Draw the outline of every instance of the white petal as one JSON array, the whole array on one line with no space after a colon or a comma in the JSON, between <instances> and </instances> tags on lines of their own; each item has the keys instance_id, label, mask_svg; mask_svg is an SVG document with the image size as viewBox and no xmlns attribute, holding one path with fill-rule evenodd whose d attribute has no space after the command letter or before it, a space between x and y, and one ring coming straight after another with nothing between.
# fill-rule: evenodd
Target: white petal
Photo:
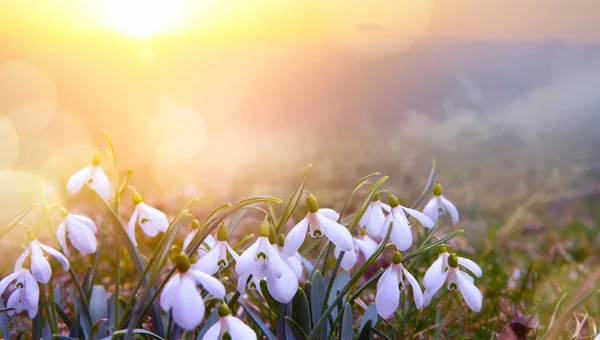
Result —
<instances>
[{"instance_id":1,"label":"white petal","mask_svg":"<svg viewBox=\"0 0 600 340\"><path fill-rule=\"evenodd\" d=\"M24 274L24 292L28 307L37 306L39 299L39 288L38 284L33 276L27 271Z\"/></svg>"},{"instance_id":2,"label":"white petal","mask_svg":"<svg viewBox=\"0 0 600 340\"><path fill-rule=\"evenodd\" d=\"M380 201L378 201L374 202L384 210L389 213L391 211L391 207L387 204Z\"/></svg>"},{"instance_id":3,"label":"white petal","mask_svg":"<svg viewBox=\"0 0 600 340\"><path fill-rule=\"evenodd\" d=\"M91 254L96 252L97 244L97 240L95 234L85 225L74 220L68 220L68 230L69 238L74 247L80 252L84 254Z\"/></svg>"},{"instance_id":4,"label":"white petal","mask_svg":"<svg viewBox=\"0 0 600 340\"><path fill-rule=\"evenodd\" d=\"M219 299L224 300L226 292L223 284L219 280L212 276L203 272L194 270L189 270L188 273L193 277L197 284L202 285L204 289L206 289L210 294Z\"/></svg>"},{"instance_id":5,"label":"white petal","mask_svg":"<svg viewBox=\"0 0 600 340\"><path fill-rule=\"evenodd\" d=\"M303 271L303 267L301 261L300 255L297 252L294 256L286 258L289 262L289 265L294 271L298 280L302 278Z\"/></svg>"},{"instance_id":6,"label":"white petal","mask_svg":"<svg viewBox=\"0 0 600 340\"><path fill-rule=\"evenodd\" d=\"M423 306L423 297L420 286L412 274L405 269L402 265L400 265L403 272L412 287L413 293L413 297L415 304L416 308L419 309Z\"/></svg>"},{"instance_id":7,"label":"white petal","mask_svg":"<svg viewBox=\"0 0 600 340\"><path fill-rule=\"evenodd\" d=\"M180 279L180 273L175 273L169 280L165 285L161 293L160 300L160 304L161 308L165 311L169 311L171 308L174 300L179 289Z\"/></svg>"},{"instance_id":8,"label":"white petal","mask_svg":"<svg viewBox=\"0 0 600 340\"><path fill-rule=\"evenodd\" d=\"M359 221L358 225L363 228L367 226L368 224L369 216L374 207L374 203L372 201L367 207L360 220Z\"/></svg>"},{"instance_id":9,"label":"white petal","mask_svg":"<svg viewBox=\"0 0 600 340\"><path fill-rule=\"evenodd\" d=\"M452 223L455 225L458 224L459 220L459 213L457 209L453 203L442 196L440 196L440 198L443 204L446 209L444 209L448 212L452 219Z\"/></svg>"},{"instance_id":10,"label":"white petal","mask_svg":"<svg viewBox=\"0 0 600 340\"><path fill-rule=\"evenodd\" d=\"M216 323L212 325L205 334L202 339L205 340L210 340L221 339L222 318L219 318Z\"/></svg>"},{"instance_id":11,"label":"white petal","mask_svg":"<svg viewBox=\"0 0 600 340\"><path fill-rule=\"evenodd\" d=\"M30 259L31 261L30 266L32 274L36 279L39 282L46 284L49 280L52 274L51 268L47 260L44 256L42 250L38 241L30 241L31 255Z\"/></svg>"},{"instance_id":12,"label":"white petal","mask_svg":"<svg viewBox=\"0 0 600 340\"><path fill-rule=\"evenodd\" d=\"M234 260L235 261L237 262L240 256L238 255L236 251L227 244L226 246L228 251Z\"/></svg>"},{"instance_id":13,"label":"white petal","mask_svg":"<svg viewBox=\"0 0 600 340\"><path fill-rule=\"evenodd\" d=\"M81 169L74 173L69 179L67 183L67 190L70 194L74 194L78 193L83 186L91 177L91 165Z\"/></svg>"},{"instance_id":14,"label":"white petal","mask_svg":"<svg viewBox=\"0 0 600 340\"><path fill-rule=\"evenodd\" d=\"M268 270L272 272L275 277L280 278L283 274L284 267L288 266L284 261L276 246L274 245L268 245Z\"/></svg>"},{"instance_id":15,"label":"white petal","mask_svg":"<svg viewBox=\"0 0 600 340\"><path fill-rule=\"evenodd\" d=\"M39 246L47 253L51 255L58 260L62 267L64 271L68 271L70 266L70 264L67 258L60 252L56 250L55 249L41 243L39 243Z\"/></svg>"},{"instance_id":16,"label":"white petal","mask_svg":"<svg viewBox=\"0 0 600 340\"><path fill-rule=\"evenodd\" d=\"M412 235L412 231L410 227L406 222L405 216L401 216L405 213L394 208L391 213L393 217L393 222L392 231L390 237L392 242L396 247L398 251L404 251L410 248L412 245L413 240Z\"/></svg>"},{"instance_id":17,"label":"white petal","mask_svg":"<svg viewBox=\"0 0 600 340\"><path fill-rule=\"evenodd\" d=\"M317 212L316 215L317 220L320 224L324 234L328 237L331 242L338 247L343 251L351 251L353 248L353 239L351 234L347 228L340 224L334 221L329 219Z\"/></svg>"},{"instance_id":18,"label":"white petal","mask_svg":"<svg viewBox=\"0 0 600 340\"><path fill-rule=\"evenodd\" d=\"M289 231L286 237L284 244L284 256L289 257L296 253L301 246L305 239L308 230L309 220L307 215Z\"/></svg>"},{"instance_id":19,"label":"white petal","mask_svg":"<svg viewBox=\"0 0 600 340\"><path fill-rule=\"evenodd\" d=\"M295 295L298 289L298 280L294 271L286 265L285 266L281 277L279 278L273 275L272 271L267 271L267 289L274 299L281 303L289 303Z\"/></svg>"},{"instance_id":20,"label":"white petal","mask_svg":"<svg viewBox=\"0 0 600 340\"><path fill-rule=\"evenodd\" d=\"M213 248L197 261L193 266L194 270L201 271L210 275L214 274L218 271L218 267L219 255L221 249L221 245L217 245L217 246Z\"/></svg>"},{"instance_id":21,"label":"white petal","mask_svg":"<svg viewBox=\"0 0 600 340\"><path fill-rule=\"evenodd\" d=\"M434 289L430 289L426 288L423 294L423 307L425 307L429 305L433 296L436 294L439 289L439 288Z\"/></svg>"},{"instance_id":22,"label":"white petal","mask_svg":"<svg viewBox=\"0 0 600 340\"><path fill-rule=\"evenodd\" d=\"M108 178L101 167L97 166L90 171L92 171L91 176L92 174L92 182L89 184L90 188L94 189L98 194L101 197L106 201L110 198L111 189L110 184Z\"/></svg>"},{"instance_id":23,"label":"white petal","mask_svg":"<svg viewBox=\"0 0 600 340\"><path fill-rule=\"evenodd\" d=\"M186 237L183 244L183 250L186 250L195 236L198 230L199 229L194 229L196 230L192 230Z\"/></svg>"},{"instance_id":24,"label":"white petal","mask_svg":"<svg viewBox=\"0 0 600 340\"><path fill-rule=\"evenodd\" d=\"M376 298L375 303L377 312L382 318L386 319L392 315L398 307L399 303L400 295L398 275L391 265L384 273L379 280L377 286Z\"/></svg>"},{"instance_id":25,"label":"white petal","mask_svg":"<svg viewBox=\"0 0 600 340\"><path fill-rule=\"evenodd\" d=\"M457 272L459 271L458 268L449 268L448 272L447 270L448 275L447 280L447 287L449 290L453 290L455 291L459 289L458 286L458 281Z\"/></svg>"},{"instance_id":26,"label":"white petal","mask_svg":"<svg viewBox=\"0 0 600 340\"><path fill-rule=\"evenodd\" d=\"M135 235L135 228L137 221L138 212L137 209L134 209L133 213L128 223L127 228L127 233L132 241L133 245L137 247L137 243Z\"/></svg>"},{"instance_id":27,"label":"white petal","mask_svg":"<svg viewBox=\"0 0 600 340\"><path fill-rule=\"evenodd\" d=\"M230 315L226 317L228 326L228 331L230 335L232 340L253 340L257 339L256 334L253 329L248 326L243 322L239 319Z\"/></svg>"},{"instance_id":28,"label":"white petal","mask_svg":"<svg viewBox=\"0 0 600 340\"><path fill-rule=\"evenodd\" d=\"M381 237L382 233L382 229L384 228L385 215L384 215L383 211L379 205L373 206L373 208L367 222L366 229L369 236L373 238Z\"/></svg>"},{"instance_id":29,"label":"white petal","mask_svg":"<svg viewBox=\"0 0 600 340\"><path fill-rule=\"evenodd\" d=\"M435 224L431 219L431 218L424 214L416 210L405 207L401 208L408 214L416 219L425 227L429 229L434 228Z\"/></svg>"},{"instance_id":30,"label":"white petal","mask_svg":"<svg viewBox=\"0 0 600 340\"><path fill-rule=\"evenodd\" d=\"M384 238L387 233L389 228L391 227L393 231L393 222L392 224L393 219L393 215L391 213L386 216L386 217L381 228L381 233L378 237Z\"/></svg>"},{"instance_id":31,"label":"white petal","mask_svg":"<svg viewBox=\"0 0 600 340\"><path fill-rule=\"evenodd\" d=\"M335 210L327 208L322 208L317 211L317 213L319 213L326 217L327 218L333 221L337 221L339 219L340 215Z\"/></svg>"},{"instance_id":32,"label":"white petal","mask_svg":"<svg viewBox=\"0 0 600 340\"><path fill-rule=\"evenodd\" d=\"M239 294L243 294L245 292L247 283L248 283L248 277L250 276L246 275L248 276L240 276L238 277L237 286L237 291L241 293Z\"/></svg>"},{"instance_id":33,"label":"white petal","mask_svg":"<svg viewBox=\"0 0 600 340\"><path fill-rule=\"evenodd\" d=\"M70 214L65 218L68 218L70 222L74 220L78 223L79 223L85 226L91 230L94 235L97 231L96 227L93 221L89 218L85 216L79 215Z\"/></svg>"},{"instance_id":34,"label":"white petal","mask_svg":"<svg viewBox=\"0 0 600 340\"><path fill-rule=\"evenodd\" d=\"M177 325L186 330L192 330L198 326L203 320L205 312L205 307L204 302L200 294L192 277L188 275L182 275L180 281L179 288L172 304L173 319Z\"/></svg>"},{"instance_id":35,"label":"white petal","mask_svg":"<svg viewBox=\"0 0 600 340\"><path fill-rule=\"evenodd\" d=\"M7 313L10 317L16 313L21 313L25 308L24 304L22 301L21 297L22 289L15 289L11 294L8 299L6 305L7 308L13 308L16 310L7 311Z\"/></svg>"},{"instance_id":36,"label":"white petal","mask_svg":"<svg viewBox=\"0 0 600 340\"><path fill-rule=\"evenodd\" d=\"M481 310L483 297L481 292L479 290L471 281L466 278L467 274L457 270L456 274L458 287L464 299L467 304L474 312L478 312Z\"/></svg>"},{"instance_id":37,"label":"white petal","mask_svg":"<svg viewBox=\"0 0 600 340\"><path fill-rule=\"evenodd\" d=\"M469 259L461 257L458 257L458 264L463 266L468 269L475 275L478 277L482 277L482 271L480 267L473 261Z\"/></svg>"},{"instance_id":38,"label":"white petal","mask_svg":"<svg viewBox=\"0 0 600 340\"><path fill-rule=\"evenodd\" d=\"M378 243L371 238L367 236L366 236L362 238L364 239L355 239L355 247L359 249L358 250L362 252L365 259L367 259L373 255L373 254L376 250L378 246Z\"/></svg>"},{"instance_id":39,"label":"white petal","mask_svg":"<svg viewBox=\"0 0 600 340\"><path fill-rule=\"evenodd\" d=\"M66 242L66 232L65 221L63 220L59 225L57 229L56 236L64 254L68 256L68 248Z\"/></svg>"},{"instance_id":40,"label":"white petal","mask_svg":"<svg viewBox=\"0 0 600 340\"><path fill-rule=\"evenodd\" d=\"M439 202L437 197L432 197L425 206L423 210L423 213L429 217L434 223L435 224L438 222L439 218L439 210L440 208L438 202Z\"/></svg>"},{"instance_id":41,"label":"white petal","mask_svg":"<svg viewBox=\"0 0 600 340\"><path fill-rule=\"evenodd\" d=\"M28 315L30 319L34 319L38 312L38 305L36 304L32 306L31 309L28 310Z\"/></svg>"},{"instance_id":42,"label":"white petal","mask_svg":"<svg viewBox=\"0 0 600 340\"><path fill-rule=\"evenodd\" d=\"M444 285L447 275L448 274L443 272L443 256L444 255L440 254L427 271L423 279L423 283L424 287L429 289L438 288Z\"/></svg>"},{"instance_id":43,"label":"white petal","mask_svg":"<svg viewBox=\"0 0 600 340\"><path fill-rule=\"evenodd\" d=\"M0 281L0 296L2 295L10 283L14 281L21 273L21 270L14 272L5 277L1 280Z\"/></svg>"},{"instance_id":44,"label":"white petal","mask_svg":"<svg viewBox=\"0 0 600 340\"><path fill-rule=\"evenodd\" d=\"M30 252L30 248L28 245L17 260L14 267L14 272L16 272L23 268L22 267L22 266L26 258L29 256ZM1 292L0 294L1 296Z\"/></svg>"},{"instance_id":45,"label":"white petal","mask_svg":"<svg viewBox=\"0 0 600 340\"><path fill-rule=\"evenodd\" d=\"M149 206L143 202L138 204L136 208L138 211L138 223L146 235L150 237L154 237L160 232L165 232L168 228L169 223L167 217L164 213L159 210Z\"/></svg>"},{"instance_id":46,"label":"white petal","mask_svg":"<svg viewBox=\"0 0 600 340\"><path fill-rule=\"evenodd\" d=\"M349 270L357 263L358 257L356 250L351 250L353 251L346 252L341 262L342 269Z\"/></svg>"}]
</instances>

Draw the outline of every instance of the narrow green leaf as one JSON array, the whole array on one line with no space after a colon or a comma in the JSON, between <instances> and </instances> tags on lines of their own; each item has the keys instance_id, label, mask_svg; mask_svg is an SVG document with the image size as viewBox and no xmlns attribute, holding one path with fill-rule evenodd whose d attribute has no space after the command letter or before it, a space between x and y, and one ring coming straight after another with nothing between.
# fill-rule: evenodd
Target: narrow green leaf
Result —
<instances>
[{"instance_id":1,"label":"narrow green leaf","mask_svg":"<svg viewBox=\"0 0 600 340\"><path fill-rule=\"evenodd\" d=\"M142 329L134 329L133 328L132 333L138 335L145 335L158 340L164 340L163 338L149 331ZM128 330L120 330L113 332L113 336L121 336L126 335Z\"/></svg>"},{"instance_id":2,"label":"narrow green leaf","mask_svg":"<svg viewBox=\"0 0 600 340\"><path fill-rule=\"evenodd\" d=\"M91 319L90 321L94 324L103 319L107 319L108 315L107 309L107 296L106 291L104 287L100 285L93 285L92 290L90 301L90 315Z\"/></svg>"},{"instance_id":3,"label":"narrow green leaf","mask_svg":"<svg viewBox=\"0 0 600 340\"><path fill-rule=\"evenodd\" d=\"M284 226L292 215L298 203L301 196L309 173L313 165L309 163L306 169L299 184L293 194L290 198L276 229L277 233L278 234L283 231Z\"/></svg>"},{"instance_id":4,"label":"narrow green leaf","mask_svg":"<svg viewBox=\"0 0 600 340\"><path fill-rule=\"evenodd\" d=\"M36 207L33 205L17 214L8 224L1 229L0 230L0 239L5 235L15 226L32 210Z\"/></svg>"},{"instance_id":5,"label":"narrow green leaf","mask_svg":"<svg viewBox=\"0 0 600 340\"><path fill-rule=\"evenodd\" d=\"M272 296L268 290L267 286L266 281L264 278L259 281L261 292L271 311L276 315L279 313L280 303L275 300Z\"/></svg>"},{"instance_id":6,"label":"narrow green leaf","mask_svg":"<svg viewBox=\"0 0 600 340\"><path fill-rule=\"evenodd\" d=\"M379 175L379 172L375 172L365 176L360 179L357 182L347 197L341 210L340 211L340 218L341 218L346 209L352 195L356 193L360 188L368 183L368 180L375 176Z\"/></svg>"},{"instance_id":7,"label":"narrow green leaf","mask_svg":"<svg viewBox=\"0 0 600 340\"><path fill-rule=\"evenodd\" d=\"M56 334L54 336L53 334L53 339L58 340L77 340L77 338L67 336Z\"/></svg>"},{"instance_id":8,"label":"narrow green leaf","mask_svg":"<svg viewBox=\"0 0 600 340\"><path fill-rule=\"evenodd\" d=\"M322 310L325 294L325 288L326 290L324 279L319 270L314 272L313 279L311 282L311 312L313 325L315 325L320 318L322 314Z\"/></svg>"},{"instance_id":9,"label":"narrow green leaf","mask_svg":"<svg viewBox=\"0 0 600 340\"><path fill-rule=\"evenodd\" d=\"M360 328L363 329L359 332L358 339L356 340L370 340L372 337L372 329L371 320L368 320L366 324L362 327Z\"/></svg>"},{"instance_id":10,"label":"narrow green leaf","mask_svg":"<svg viewBox=\"0 0 600 340\"><path fill-rule=\"evenodd\" d=\"M55 303L56 311L61 319L65 324L68 329L71 329L72 327L73 322L68 316L61 306L56 302Z\"/></svg>"},{"instance_id":11,"label":"narrow green leaf","mask_svg":"<svg viewBox=\"0 0 600 340\"><path fill-rule=\"evenodd\" d=\"M290 328L295 338L304 340L307 338L307 334L302 330L301 326L297 323L291 318L287 316L286 315L285 320L285 321Z\"/></svg>"},{"instance_id":12,"label":"narrow green leaf","mask_svg":"<svg viewBox=\"0 0 600 340\"><path fill-rule=\"evenodd\" d=\"M353 313L352 308L350 304L346 303L344 309L342 321L341 332L341 340L352 340L354 335L353 328Z\"/></svg>"},{"instance_id":13,"label":"narrow green leaf","mask_svg":"<svg viewBox=\"0 0 600 340\"><path fill-rule=\"evenodd\" d=\"M374 303L372 303L367 309L365 313L361 322L361 325L359 329L359 333L362 333L367 325L368 324L369 324L369 328L371 327L375 327L377 323L378 319L378 316L376 308Z\"/></svg>"},{"instance_id":14,"label":"narrow green leaf","mask_svg":"<svg viewBox=\"0 0 600 340\"><path fill-rule=\"evenodd\" d=\"M423 200L428 193L435 180L436 174L436 163L437 162L433 161L428 180L421 194L415 202L412 207L413 209L417 207Z\"/></svg>"},{"instance_id":15,"label":"narrow green leaf","mask_svg":"<svg viewBox=\"0 0 600 340\"><path fill-rule=\"evenodd\" d=\"M40 306L37 314L32 321L32 329L31 331L32 339L39 339L42 337L43 329L43 312L41 306L45 305L44 296L45 298L44 291L44 285L39 282L39 288L41 293L39 296L38 305Z\"/></svg>"},{"instance_id":16,"label":"narrow green leaf","mask_svg":"<svg viewBox=\"0 0 600 340\"><path fill-rule=\"evenodd\" d=\"M240 210L240 211L236 213L229 223L228 222L227 227L228 235L231 235L235 230L239 224L246 212L246 210Z\"/></svg>"},{"instance_id":17,"label":"narrow green leaf","mask_svg":"<svg viewBox=\"0 0 600 340\"><path fill-rule=\"evenodd\" d=\"M106 324L107 320L105 319L101 319L103 320L100 320L91 327L90 332L87 337L88 340L95 340L99 338L100 337L105 337L106 333Z\"/></svg>"},{"instance_id":18,"label":"narrow green leaf","mask_svg":"<svg viewBox=\"0 0 600 340\"><path fill-rule=\"evenodd\" d=\"M376 334L381 338L385 340L391 340L390 337L389 337L381 331L373 327L370 327L371 331Z\"/></svg>"},{"instance_id":19,"label":"narrow green leaf","mask_svg":"<svg viewBox=\"0 0 600 340\"><path fill-rule=\"evenodd\" d=\"M0 313L2 313L10 311L15 310L15 308L0 308Z\"/></svg>"},{"instance_id":20,"label":"narrow green leaf","mask_svg":"<svg viewBox=\"0 0 600 340\"><path fill-rule=\"evenodd\" d=\"M305 334L310 333L311 329L311 317L310 306L307 297L302 288L298 288L298 290L292 301L292 319L298 324Z\"/></svg>"},{"instance_id":21,"label":"narrow green leaf","mask_svg":"<svg viewBox=\"0 0 600 340\"><path fill-rule=\"evenodd\" d=\"M67 289L67 292L71 298L72 301L78 313L79 318L79 322L84 335L90 334L89 333L91 328L91 324L89 320L85 315L87 314L83 305L76 297L74 293L69 289Z\"/></svg>"},{"instance_id":22,"label":"narrow green leaf","mask_svg":"<svg viewBox=\"0 0 600 340\"><path fill-rule=\"evenodd\" d=\"M250 317L263 333L268 340L276 340L276 338L267 325L263 322L261 318L252 311L248 306L243 303L240 303L240 305L248 315Z\"/></svg>"}]
</instances>

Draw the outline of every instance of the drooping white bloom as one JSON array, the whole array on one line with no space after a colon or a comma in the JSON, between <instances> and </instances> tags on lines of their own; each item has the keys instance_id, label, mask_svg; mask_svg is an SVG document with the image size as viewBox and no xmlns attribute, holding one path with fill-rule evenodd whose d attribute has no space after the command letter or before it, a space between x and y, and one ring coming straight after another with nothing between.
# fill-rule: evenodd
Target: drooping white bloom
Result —
<instances>
[{"instance_id":1,"label":"drooping white bloom","mask_svg":"<svg viewBox=\"0 0 600 340\"><path fill-rule=\"evenodd\" d=\"M173 275L165 285L160 298L160 304L163 310L167 312L172 309L172 316L175 323L185 330L192 330L198 326L203 320L205 312L205 306L198 285L202 285L210 294L219 299L224 300L226 292L222 283L217 279L208 274L190 268L190 263L188 257L183 253L175 257L175 263L178 271Z\"/></svg>"},{"instance_id":2,"label":"drooping white bloom","mask_svg":"<svg viewBox=\"0 0 600 340\"><path fill-rule=\"evenodd\" d=\"M227 229L224 225L220 227L217 236L217 240L211 249L202 256L199 259L194 266L194 269L204 272L211 275L215 274L220 268L224 268L228 266L227 256L228 252L236 262L239 258L239 255L227 244Z\"/></svg>"},{"instance_id":3,"label":"drooping white bloom","mask_svg":"<svg viewBox=\"0 0 600 340\"><path fill-rule=\"evenodd\" d=\"M368 259L376 250L378 246L377 242L367 235L362 236L353 239L353 250L345 253L342 259L341 264L342 268L346 270L350 270L359 260L364 261ZM336 247L334 250L334 255L337 260L341 252L340 248Z\"/></svg>"},{"instance_id":4,"label":"drooping white bloom","mask_svg":"<svg viewBox=\"0 0 600 340\"><path fill-rule=\"evenodd\" d=\"M67 213L64 209L61 209L61 215L63 219L59 225L56 235L64 254L68 256L68 248L66 242L66 236L68 232L69 239L74 247L83 254L91 254L96 252L97 244L97 240L95 235L97 231L96 227L93 221L87 217L81 215L71 214Z\"/></svg>"},{"instance_id":5,"label":"drooping white bloom","mask_svg":"<svg viewBox=\"0 0 600 340\"><path fill-rule=\"evenodd\" d=\"M211 249L215 246L216 242L215 238L209 234L204 240L202 244L197 248L198 255L201 257L203 256ZM197 220L192 220L192 230L186 237L183 244L183 250L186 250L188 246L189 246L199 230L200 224Z\"/></svg>"},{"instance_id":6,"label":"drooping white bloom","mask_svg":"<svg viewBox=\"0 0 600 340\"><path fill-rule=\"evenodd\" d=\"M314 238L319 237L323 234L336 246L345 251L351 251L353 243L351 234L346 227L336 222L339 217L338 213L331 209L320 209L317 201L313 195L309 195L306 199L306 204L308 211L307 216L303 219L290 230L286 238L284 246L284 255L287 257L293 256L301 246L310 227L309 234Z\"/></svg>"},{"instance_id":7,"label":"drooping white bloom","mask_svg":"<svg viewBox=\"0 0 600 340\"><path fill-rule=\"evenodd\" d=\"M284 257L290 267L295 273L298 280L302 280L303 269L303 265L302 263L303 259L301 255L297 252L289 257ZM281 233L278 238L278 250L283 256L283 246L285 243L285 236Z\"/></svg>"},{"instance_id":8,"label":"drooping white bloom","mask_svg":"<svg viewBox=\"0 0 600 340\"><path fill-rule=\"evenodd\" d=\"M243 340L253 340L257 339L256 334L252 328L248 326L242 321L236 317L230 315L230 310L226 304L222 303L218 308L219 320L212 326L208 330L202 340L216 340L220 339Z\"/></svg>"},{"instance_id":9,"label":"drooping white bloom","mask_svg":"<svg viewBox=\"0 0 600 340\"><path fill-rule=\"evenodd\" d=\"M68 271L70 266L69 262L65 256L60 252L39 242L30 230L27 235L29 243L23 253L20 255L15 264L14 273L21 269L26 258L30 255L30 270L33 276L38 282L46 284L49 280L52 274L52 270L48 261L44 254L47 253L56 258L60 263L65 271Z\"/></svg>"},{"instance_id":10,"label":"drooping white bloom","mask_svg":"<svg viewBox=\"0 0 600 340\"><path fill-rule=\"evenodd\" d=\"M433 189L434 197L430 199L430 200L423 209L423 213L429 217L436 223L437 223L441 215L448 214L451 216L452 222L455 226L459 221L459 213L456 207L452 202L445 198L442 194L442 187L440 184L436 184Z\"/></svg>"},{"instance_id":11,"label":"drooping white bloom","mask_svg":"<svg viewBox=\"0 0 600 340\"><path fill-rule=\"evenodd\" d=\"M431 229L434 225L433 221L426 215L418 211L400 205L398 198L391 194L389 201L391 209L384 222L380 237L384 237L391 222L392 224L392 229L390 235L390 239L399 251L404 251L410 248L413 242L412 231L412 226L408 220L407 214L413 217L425 227Z\"/></svg>"},{"instance_id":12,"label":"drooping white bloom","mask_svg":"<svg viewBox=\"0 0 600 340\"><path fill-rule=\"evenodd\" d=\"M140 195L136 192L134 192L133 199L135 206L134 211L127 225L127 232L134 245L138 246L135 236L135 228L136 224L140 226L146 235L150 237L155 237L160 232L166 232L169 226L168 218L165 213L144 203Z\"/></svg>"},{"instance_id":13,"label":"drooping white bloom","mask_svg":"<svg viewBox=\"0 0 600 340\"><path fill-rule=\"evenodd\" d=\"M377 312L382 318L386 319L393 314L398 307L400 300L400 293L405 287L403 278L404 276L412 287L414 302L417 309L421 308L423 304L423 297L420 286L416 280L404 267L401 262L403 257L397 250L393 256L393 262L382 275L379 280L377 286L376 299L375 303Z\"/></svg>"},{"instance_id":14,"label":"drooping white bloom","mask_svg":"<svg viewBox=\"0 0 600 340\"><path fill-rule=\"evenodd\" d=\"M33 319L37 314L38 310L39 292L38 284L28 269L20 268L0 281L0 297L11 282L15 281L15 289L7 301L7 308L14 308L15 310L6 311L9 316L15 313L20 313L24 311L28 311L28 316Z\"/></svg>"},{"instance_id":15,"label":"drooping white bloom","mask_svg":"<svg viewBox=\"0 0 600 340\"><path fill-rule=\"evenodd\" d=\"M448 290L459 290L468 306L475 312L479 312L481 310L483 295L474 284L474 279L468 274L460 270L457 266L461 265L468 269L479 278L482 274L481 268L474 262L468 259L459 257L454 254L448 255L440 254L438 258L432 265L427 272L424 278L425 291L423 295L424 299L424 307L430 303L433 296L443 285L448 280Z\"/></svg>"},{"instance_id":16,"label":"drooping white bloom","mask_svg":"<svg viewBox=\"0 0 600 340\"><path fill-rule=\"evenodd\" d=\"M97 192L100 197L106 201L109 199L111 190L110 182L100 165L100 156L96 155L92 160L92 164L77 171L70 177L67 183L67 189L69 193L74 194L78 193L85 184L92 189Z\"/></svg>"},{"instance_id":17,"label":"drooping white bloom","mask_svg":"<svg viewBox=\"0 0 600 340\"><path fill-rule=\"evenodd\" d=\"M359 222L358 226L365 228L368 234L372 238L379 238L381 235L381 231L383 227L385 218L384 210L389 213L391 209L389 205L384 203L379 200L379 194L377 193L374 200L370 202Z\"/></svg>"}]
</instances>

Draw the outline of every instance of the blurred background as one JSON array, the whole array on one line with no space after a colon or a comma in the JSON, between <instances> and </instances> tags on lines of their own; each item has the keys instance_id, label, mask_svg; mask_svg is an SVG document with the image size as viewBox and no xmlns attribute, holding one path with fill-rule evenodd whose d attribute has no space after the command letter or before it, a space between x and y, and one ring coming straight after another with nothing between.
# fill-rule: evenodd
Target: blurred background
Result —
<instances>
[{"instance_id":1,"label":"blurred background","mask_svg":"<svg viewBox=\"0 0 600 340\"><path fill-rule=\"evenodd\" d=\"M600 97L600 3L594 0L514 0L492 1L470 0L307 0L303 1L239 0L53 0L0 1L0 226L33 202L39 202L39 184L45 181L51 202L62 203L69 198L63 188L72 172L89 164L94 154L106 145L102 132L106 130L115 142L121 170L136 169L131 182L153 202L179 202L194 196L221 201L259 193L288 197L308 162L314 164L308 188L333 204L340 201L357 179L375 170L391 176L389 186L407 201L414 200L425 183L432 161L437 159L439 179L448 194L467 215L504 216L540 192L542 204L598 192ZM104 156L104 164L110 176L112 168Z\"/></svg>"}]
</instances>

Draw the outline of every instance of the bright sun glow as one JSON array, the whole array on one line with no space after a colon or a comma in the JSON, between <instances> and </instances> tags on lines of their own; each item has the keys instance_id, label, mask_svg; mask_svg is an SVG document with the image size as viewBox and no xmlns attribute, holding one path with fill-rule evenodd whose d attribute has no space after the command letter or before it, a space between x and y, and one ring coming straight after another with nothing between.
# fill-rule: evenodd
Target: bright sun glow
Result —
<instances>
[{"instance_id":1,"label":"bright sun glow","mask_svg":"<svg viewBox=\"0 0 600 340\"><path fill-rule=\"evenodd\" d=\"M106 0L104 4L109 26L113 29L121 33L131 36L144 39L154 35L168 32L174 29L174 26L177 20L181 15L181 5L180 1L174 0Z\"/></svg>"}]
</instances>

